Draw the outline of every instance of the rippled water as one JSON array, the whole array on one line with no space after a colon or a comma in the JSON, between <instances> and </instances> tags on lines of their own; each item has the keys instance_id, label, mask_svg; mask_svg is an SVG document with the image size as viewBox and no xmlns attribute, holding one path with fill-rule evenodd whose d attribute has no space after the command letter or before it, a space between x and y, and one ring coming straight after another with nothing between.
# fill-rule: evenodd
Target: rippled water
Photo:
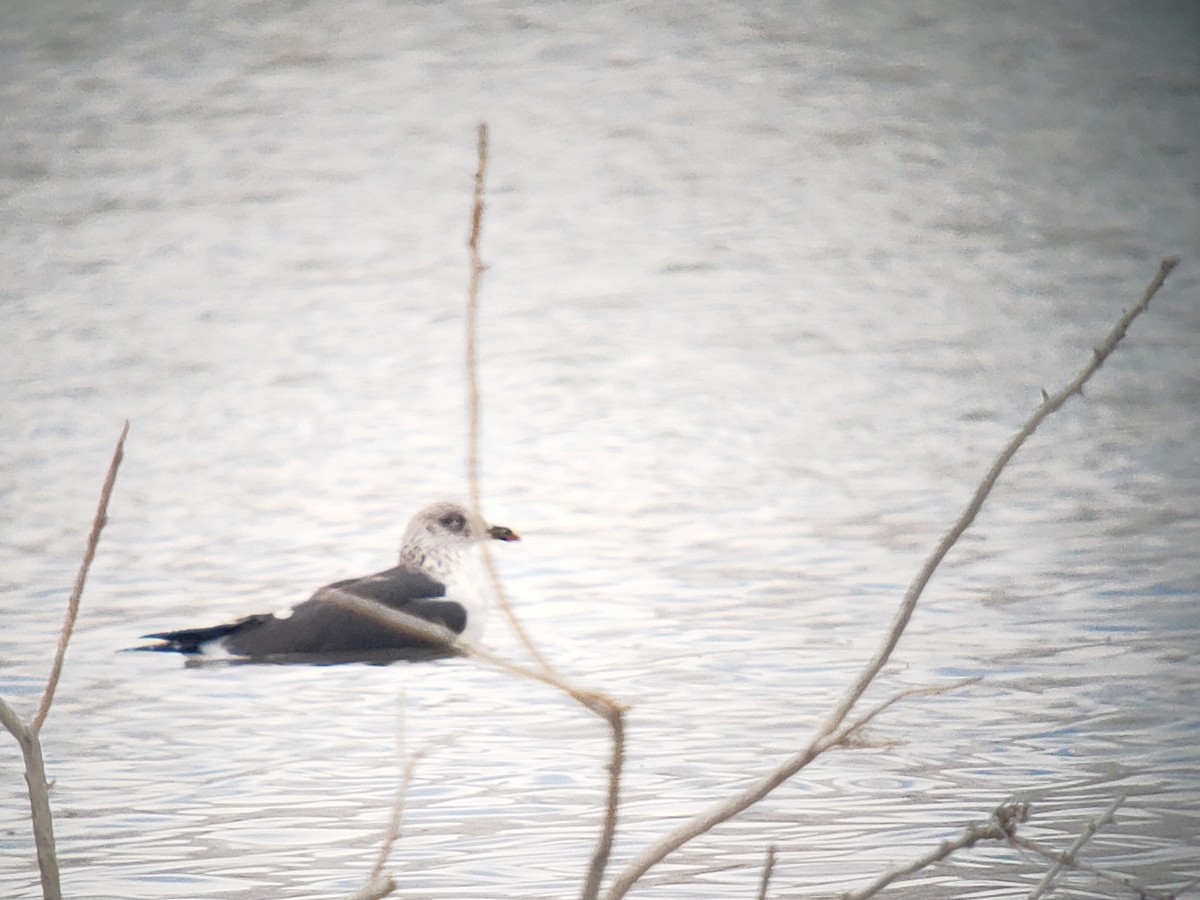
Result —
<instances>
[{"instance_id":1,"label":"rippled water","mask_svg":"<svg viewBox=\"0 0 1200 900\"><path fill-rule=\"evenodd\" d=\"M982 681L946 696L909 698L872 725L863 747L822 758L761 804L653 868L636 897L753 896L767 844L778 846L774 893L807 896L850 887L951 837L1013 794L1034 802L1030 834L1061 848L1119 794L1129 798L1085 858L1167 888L1200 876L1200 369L1196 263L1200 258L1200 17L1187 2L1148 9L1006 2L956 11L938 3L695 6L173 2L154 5L10 1L0 34L3 355L0 359L0 695L26 713L36 704L105 467L123 418L133 423L127 453L56 705L43 734L67 894L87 898L339 897L355 889L372 865L394 790L397 700L404 692L407 748L454 736L419 765L390 869L407 897L571 897L596 838L608 741L602 726L555 693L457 659L415 666L189 668L173 657L118 652L144 632L273 608L328 580L386 565L409 513L434 497L464 494L462 326L475 123L487 119L492 135L482 329L486 511L527 536L497 553L518 609L564 671L633 705L616 869L661 832L772 767L803 742L875 647L907 583L1001 444L1040 399L1067 379L1169 252L1185 262L1086 392L1034 436L934 581L873 697L971 676ZM1007 849L976 848L893 889L894 896L1025 896L1043 868ZM39 897L18 752L0 739L0 895ZM1112 896L1103 883L1072 875L1073 897ZM487 645L515 654L515 642L496 621Z\"/></svg>"}]
</instances>

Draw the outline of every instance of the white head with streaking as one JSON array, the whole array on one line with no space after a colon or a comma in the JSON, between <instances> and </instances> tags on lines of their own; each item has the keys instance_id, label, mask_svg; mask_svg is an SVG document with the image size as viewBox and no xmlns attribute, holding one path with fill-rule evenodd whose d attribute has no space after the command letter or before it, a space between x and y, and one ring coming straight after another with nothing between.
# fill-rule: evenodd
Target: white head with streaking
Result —
<instances>
[{"instance_id":1,"label":"white head with streaking","mask_svg":"<svg viewBox=\"0 0 1200 900\"><path fill-rule=\"evenodd\" d=\"M464 557L472 552L476 546L489 539L512 541L520 539L517 534L505 526L490 526L479 517L460 504L444 501L427 506L412 517L403 536L399 557L401 565L407 565L443 582L457 571Z\"/></svg>"},{"instance_id":2,"label":"white head with streaking","mask_svg":"<svg viewBox=\"0 0 1200 900\"><path fill-rule=\"evenodd\" d=\"M515 532L504 526L491 526L464 506L457 503L444 501L427 506L412 517L403 537L400 552L399 564L417 570L445 585L445 598L459 603L468 611L467 626L461 636L466 642L477 642L481 636L490 603L491 591L476 548L489 539L508 541L520 540Z\"/></svg>"}]
</instances>

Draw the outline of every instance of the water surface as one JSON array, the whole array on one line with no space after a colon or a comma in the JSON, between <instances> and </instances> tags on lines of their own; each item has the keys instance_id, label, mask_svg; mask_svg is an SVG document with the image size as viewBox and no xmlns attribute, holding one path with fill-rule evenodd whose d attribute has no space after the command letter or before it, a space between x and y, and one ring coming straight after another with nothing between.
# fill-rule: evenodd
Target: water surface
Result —
<instances>
[{"instance_id":1,"label":"water surface","mask_svg":"<svg viewBox=\"0 0 1200 900\"><path fill-rule=\"evenodd\" d=\"M655 867L636 897L753 896L766 846L777 845L776 892L811 897L854 886L952 836L1012 795L1034 802L1030 834L1061 848L1117 795L1128 795L1120 816L1089 845L1087 860L1167 889L1196 878L1200 795L1200 392L1196 262L1200 257L1200 21L1189 3L1133 8L1005 3L956 12L936 3L659 6L219 2L130 5L10 1L0 39L0 107L4 119L0 390L0 694L24 712L35 707L111 447L126 417L132 434L57 701L43 734L67 895L94 898L333 898L352 892L372 865L396 783L396 708L404 692L407 749L454 736L420 764L390 868L407 897L572 897L597 834L608 742L602 725L553 692L457 659L418 666L188 668L171 656L121 653L140 633L274 608L329 580L388 566L408 514L435 497L464 495L463 302L475 123L492 129L481 330L486 512L527 537L496 554L520 613L562 669L632 705L617 868L660 833L776 765L805 740L874 649L909 580L1001 445L1048 391L1065 382L1170 252L1185 262L1095 381L1031 440L933 583L872 698L978 675L980 683L946 696L905 700L873 725L861 748L824 757L761 804ZM895 896L1025 896L1043 867L1004 848L976 848L892 890ZM17 748L0 740L0 894L39 897ZM1113 896L1110 887L1072 875L1073 896ZM514 654L517 644L496 621L487 645Z\"/></svg>"}]
</instances>

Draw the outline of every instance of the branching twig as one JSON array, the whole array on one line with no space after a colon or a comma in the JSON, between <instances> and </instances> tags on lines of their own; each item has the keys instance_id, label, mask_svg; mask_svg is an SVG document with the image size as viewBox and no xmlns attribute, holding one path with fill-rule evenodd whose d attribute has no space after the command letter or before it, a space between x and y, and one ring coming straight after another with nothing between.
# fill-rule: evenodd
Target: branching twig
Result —
<instances>
[{"instance_id":1,"label":"branching twig","mask_svg":"<svg viewBox=\"0 0 1200 900\"><path fill-rule=\"evenodd\" d=\"M619 793L624 756L624 714L627 710L622 704L602 693L578 688L552 672L510 661L488 651L463 641L453 632L443 626L386 606L376 601L333 588L326 588L323 594L329 601L361 615L369 617L398 632L414 636L448 652L464 656L516 676L540 682L563 692L591 712L606 721L612 732L612 744L606 805L601 834L590 861L583 894L584 899L597 897L615 834L619 805Z\"/></svg>"},{"instance_id":2,"label":"branching twig","mask_svg":"<svg viewBox=\"0 0 1200 900\"><path fill-rule=\"evenodd\" d=\"M34 733L38 734L49 712L61 673L68 644L72 635L86 579L96 551L102 530L107 522L107 508L123 456L123 448L130 424L126 420L121 432L103 485L99 502L87 543L84 556L69 599L67 612L61 629L55 657L38 710L30 726Z\"/></svg>"},{"instance_id":3,"label":"branching twig","mask_svg":"<svg viewBox=\"0 0 1200 900\"><path fill-rule=\"evenodd\" d=\"M970 824L958 838L944 842L915 860L885 872L864 888L838 895L839 900L866 900L901 878L911 875L945 859L957 851L969 848L981 841L1003 841L1015 848L1028 851L1054 864L1047 877L1051 879L1065 869L1084 872L1132 891L1145 900L1170 900L1175 895L1170 892L1147 887L1133 877L1107 871L1078 861L1077 854L1091 837L1108 822L1124 798L1118 798L1099 816L1086 825L1083 833L1067 851L1059 852L1019 835L1016 828L1029 819L1030 805L1026 802L1007 802L997 807L986 824ZM1046 889L1040 884L1030 897L1041 896Z\"/></svg>"},{"instance_id":4,"label":"branching twig","mask_svg":"<svg viewBox=\"0 0 1200 900\"><path fill-rule=\"evenodd\" d=\"M597 896L616 830L621 772L624 758L624 706L602 693L580 689L554 673L539 668L516 663L463 641L453 632L443 626L386 606L376 601L333 588L326 588L323 595L330 601L351 611L371 618L401 633L411 635L449 652L464 656L516 676L541 682L562 692L608 723L612 733L612 745L606 806L601 835L590 862L583 897L588 898Z\"/></svg>"},{"instance_id":5,"label":"branching twig","mask_svg":"<svg viewBox=\"0 0 1200 900\"><path fill-rule=\"evenodd\" d=\"M883 712L902 699L912 696L942 693L979 681L973 678L942 686L909 689L890 697L849 723L844 722L831 733L817 733L807 746L746 789L716 804L708 811L683 824L633 860L611 885L606 896L610 898L623 897L647 870L671 852L720 823L755 804L830 748L841 744Z\"/></svg>"},{"instance_id":6,"label":"branching twig","mask_svg":"<svg viewBox=\"0 0 1200 900\"><path fill-rule=\"evenodd\" d=\"M1017 822L1024 821L1028 814L1028 804L1004 804L994 812L987 823L969 825L959 837L943 842L925 854L906 864L885 872L861 890L839 894L840 900L863 900L874 896L896 880L911 875L945 859L959 850L972 847L981 841L1004 840L1012 833Z\"/></svg>"},{"instance_id":7,"label":"branching twig","mask_svg":"<svg viewBox=\"0 0 1200 900\"><path fill-rule=\"evenodd\" d=\"M1002 450L981 481L967 506L949 530L940 540L911 583L881 647L843 698L823 728L828 731L847 715L888 660L903 633L921 595L945 556L974 521L1004 469L1023 444L1045 420L1081 389L1114 350L1133 321L1144 311L1179 261L1176 256L1162 260L1158 272L1147 287L1138 303L1124 313L1102 343L1094 348L1091 359L1067 385L1051 397L1043 394L1043 402Z\"/></svg>"},{"instance_id":8,"label":"branching twig","mask_svg":"<svg viewBox=\"0 0 1200 900\"><path fill-rule=\"evenodd\" d=\"M609 705L624 709L616 701L601 693L578 688L555 675L538 668L511 661L491 652L461 640L454 632L443 626L372 600L331 587L325 587L321 596L335 604L361 615L369 617L400 633L414 636L446 652L467 657L514 675L543 683L564 693L599 716L605 717L604 709Z\"/></svg>"},{"instance_id":9,"label":"branching twig","mask_svg":"<svg viewBox=\"0 0 1200 900\"><path fill-rule=\"evenodd\" d=\"M536 645L517 616L500 579L489 547L485 545L482 552L494 595L515 634L542 672L537 678L562 690L607 722L613 737L610 759L606 809L600 837L590 862L583 892L583 900L592 900L597 896L611 850L618 812L620 780L624 756L624 707L602 694L580 690L569 684ZM477 156L478 162L474 180L474 192L468 242L471 267L466 318L466 370L468 385L469 436L468 441L468 477L471 505L476 515L481 515L481 497L479 469L480 400L477 345L478 299L481 278L487 267L482 260L479 247L484 211L484 191L488 152L488 133L486 123L480 123L478 130ZM512 672L518 671L512 664L473 650L470 654Z\"/></svg>"},{"instance_id":10,"label":"branching twig","mask_svg":"<svg viewBox=\"0 0 1200 900\"><path fill-rule=\"evenodd\" d=\"M466 367L468 398L468 455L467 464L470 501L477 514L480 510L479 457L480 398L478 384L476 344L479 288L483 274L487 267L482 260L479 247L485 205L484 193L487 159L488 134L486 122L478 125L477 148L478 165L474 178L473 202L467 243L471 265L466 316Z\"/></svg>"},{"instance_id":11,"label":"branching twig","mask_svg":"<svg viewBox=\"0 0 1200 900\"><path fill-rule=\"evenodd\" d=\"M1092 875L1098 879L1118 885L1137 895L1140 900L1173 900L1184 895L1189 886L1179 890L1167 890L1148 887L1139 880L1131 876L1109 871L1075 859L1068 859L1068 853L1057 851L1040 843L1016 834L1008 836L1007 841L1012 847L1030 852L1043 859L1059 865L1059 875L1062 869L1066 868ZM1200 879L1190 885L1200 884Z\"/></svg>"},{"instance_id":12,"label":"branching twig","mask_svg":"<svg viewBox=\"0 0 1200 900\"><path fill-rule=\"evenodd\" d=\"M1087 823L1079 836L1068 849L1045 874L1041 881L1029 896L1029 900L1037 900L1051 888L1057 875L1066 867L1076 867L1076 856L1086 843L1105 825L1112 821L1116 811L1124 802L1126 796L1120 795L1115 798L1101 815Z\"/></svg>"},{"instance_id":13,"label":"branching twig","mask_svg":"<svg viewBox=\"0 0 1200 900\"><path fill-rule=\"evenodd\" d=\"M757 900L767 900L767 894L776 859L777 848L773 845L769 844L760 880L759 888L757 896Z\"/></svg>"},{"instance_id":14,"label":"branching twig","mask_svg":"<svg viewBox=\"0 0 1200 900\"><path fill-rule=\"evenodd\" d=\"M967 506L947 533L942 537L911 583L878 651L867 664L806 748L769 772L753 785L732 798L726 799L665 835L637 856L615 880L606 896L611 900L623 897L646 871L682 845L756 803L806 765L828 746L828 737L836 732L891 656L905 629L928 582L948 552L972 523L1010 460L1044 420L1080 390L1114 350L1135 318L1142 313L1178 263L1178 257L1165 258L1137 304L1125 311L1103 342L1094 349L1091 359L1064 388L1052 396L1044 395L1043 402L1003 449L981 481Z\"/></svg>"},{"instance_id":15,"label":"branching twig","mask_svg":"<svg viewBox=\"0 0 1200 900\"><path fill-rule=\"evenodd\" d=\"M407 796L417 764L433 750L450 742L454 736L447 736L427 743L406 760L405 741L404 691L401 691L398 709L396 731L396 746L397 760L402 772L388 825L375 863L363 887L346 900L379 900L390 895L396 888L395 881L383 871L398 836Z\"/></svg>"},{"instance_id":16,"label":"branching twig","mask_svg":"<svg viewBox=\"0 0 1200 900\"><path fill-rule=\"evenodd\" d=\"M37 713L27 726L8 704L0 697L0 722L16 739L22 751L31 809L31 820L44 900L61 900L61 887L47 782L39 734L51 706L77 616L87 574L95 554L101 532L107 520L107 507L123 455L123 447L130 426L127 420L121 432L103 486L81 567L77 575L61 630L54 662Z\"/></svg>"},{"instance_id":17,"label":"branching twig","mask_svg":"<svg viewBox=\"0 0 1200 900\"><path fill-rule=\"evenodd\" d=\"M7 703L0 699L0 722L17 740L22 752L31 810L31 821L44 900L61 900L61 890L48 788L40 742L37 733L29 726L25 725Z\"/></svg>"},{"instance_id":18,"label":"branching twig","mask_svg":"<svg viewBox=\"0 0 1200 900\"><path fill-rule=\"evenodd\" d=\"M608 766L609 776L605 812L599 839L591 857L581 896L585 900L594 900L599 894L604 873L611 852L616 831L622 770L624 762L624 709L615 703L604 707L603 714L611 729L612 743L610 761Z\"/></svg>"},{"instance_id":19,"label":"branching twig","mask_svg":"<svg viewBox=\"0 0 1200 900\"><path fill-rule=\"evenodd\" d=\"M468 394L468 448L467 471L471 506L476 515L481 515L481 495L479 470L480 412L481 407L478 371L477 335L480 283L487 266L482 260L479 247L485 206L484 193L488 156L488 132L486 122L478 126L477 151L478 164L474 178L474 191L469 233L467 243L471 265L465 322L466 373ZM546 671L557 675L552 665L536 645L516 615L498 574L489 547L483 546L483 555L491 586L500 607L514 632L532 658Z\"/></svg>"},{"instance_id":20,"label":"branching twig","mask_svg":"<svg viewBox=\"0 0 1200 900\"><path fill-rule=\"evenodd\" d=\"M1080 834L1066 851L1057 851L1042 844L1012 832L1007 837L1008 843L1015 848L1028 851L1054 864L1043 879L1030 895L1030 900L1041 896L1053 886L1053 880L1065 869L1087 873L1097 878L1123 887L1144 900L1170 900L1185 893L1199 883L1200 878L1176 891L1148 887L1138 879L1121 873L1109 871L1081 861L1077 858L1080 851L1102 827L1111 822L1117 809L1121 806L1126 798L1122 795L1114 799L1104 811L1086 824Z\"/></svg>"}]
</instances>

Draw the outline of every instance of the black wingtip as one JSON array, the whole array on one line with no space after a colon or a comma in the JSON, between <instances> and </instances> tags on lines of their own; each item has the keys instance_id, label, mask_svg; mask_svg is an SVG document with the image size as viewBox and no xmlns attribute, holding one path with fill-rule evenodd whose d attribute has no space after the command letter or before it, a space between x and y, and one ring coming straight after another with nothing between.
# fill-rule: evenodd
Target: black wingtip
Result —
<instances>
[{"instance_id":1,"label":"black wingtip","mask_svg":"<svg viewBox=\"0 0 1200 900\"><path fill-rule=\"evenodd\" d=\"M159 643L148 645L143 645L124 648L126 652L186 652L181 645L166 641L160 639ZM141 639L155 639L161 637L157 635L146 635Z\"/></svg>"},{"instance_id":2,"label":"black wingtip","mask_svg":"<svg viewBox=\"0 0 1200 900\"><path fill-rule=\"evenodd\" d=\"M239 622L210 627L181 630L143 635L142 640L157 640L161 643L137 648L142 650L164 652L175 652L192 655L203 653L205 645L224 637L235 631L244 624L244 620Z\"/></svg>"}]
</instances>

